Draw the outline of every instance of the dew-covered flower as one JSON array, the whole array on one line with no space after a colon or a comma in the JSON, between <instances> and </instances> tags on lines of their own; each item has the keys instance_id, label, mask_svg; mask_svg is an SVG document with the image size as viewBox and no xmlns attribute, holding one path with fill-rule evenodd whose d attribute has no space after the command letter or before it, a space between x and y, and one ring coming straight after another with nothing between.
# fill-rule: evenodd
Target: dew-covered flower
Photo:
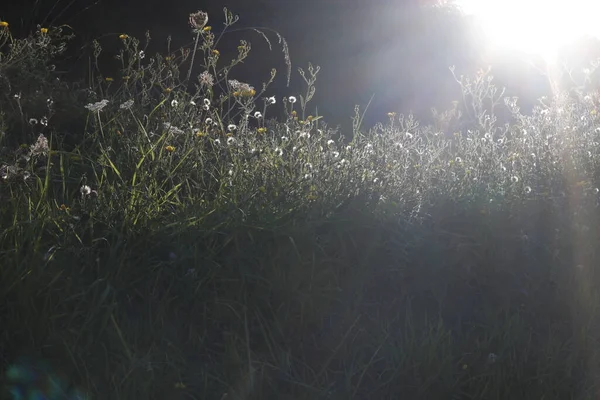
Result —
<instances>
[{"instance_id":1,"label":"dew-covered flower","mask_svg":"<svg viewBox=\"0 0 600 400\"><path fill-rule=\"evenodd\" d=\"M82 196L87 196L91 194L92 190L89 185L84 185L80 187L80 192Z\"/></svg>"},{"instance_id":2,"label":"dew-covered flower","mask_svg":"<svg viewBox=\"0 0 600 400\"><path fill-rule=\"evenodd\" d=\"M107 106L109 102L109 101L105 99L95 103L90 103L85 106L85 108L92 112L99 112Z\"/></svg>"},{"instance_id":3,"label":"dew-covered flower","mask_svg":"<svg viewBox=\"0 0 600 400\"><path fill-rule=\"evenodd\" d=\"M194 13L190 13L189 18L189 23L192 28L196 30L201 30L205 27L208 22L208 15L206 12L202 11L198 11Z\"/></svg>"},{"instance_id":4,"label":"dew-covered flower","mask_svg":"<svg viewBox=\"0 0 600 400\"><path fill-rule=\"evenodd\" d=\"M165 122L164 124L163 122L163 126L167 131L168 133L180 135L185 133L184 131L176 126L172 125L171 123Z\"/></svg>"},{"instance_id":5,"label":"dew-covered flower","mask_svg":"<svg viewBox=\"0 0 600 400\"><path fill-rule=\"evenodd\" d=\"M129 110L133 105L135 100L131 99L123 103L119 106L121 110L122 109L125 110Z\"/></svg>"},{"instance_id":6,"label":"dew-covered flower","mask_svg":"<svg viewBox=\"0 0 600 400\"><path fill-rule=\"evenodd\" d=\"M207 71L205 71L200 74L198 78L201 85L211 87L214 85L214 76Z\"/></svg>"},{"instance_id":7,"label":"dew-covered flower","mask_svg":"<svg viewBox=\"0 0 600 400\"><path fill-rule=\"evenodd\" d=\"M47 155L49 151L49 147L48 140L43 134L40 134L37 139L35 143L30 147L30 156Z\"/></svg>"}]
</instances>

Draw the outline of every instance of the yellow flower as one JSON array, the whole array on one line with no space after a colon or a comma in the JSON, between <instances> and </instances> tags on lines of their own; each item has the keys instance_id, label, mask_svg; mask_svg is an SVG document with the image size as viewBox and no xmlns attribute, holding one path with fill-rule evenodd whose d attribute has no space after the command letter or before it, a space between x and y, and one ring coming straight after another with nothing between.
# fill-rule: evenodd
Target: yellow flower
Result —
<instances>
[{"instance_id":1,"label":"yellow flower","mask_svg":"<svg viewBox=\"0 0 600 400\"><path fill-rule=\"evenodd\" d=\"M392 118L396 116L396 112L389 112L387 113L388 117Z\"/></svg>"},{"instance_id":2,"label":"yellow flower","mask_svg":"<svg viewBox=\"0 0 600 400\"><path fill-rule=\"evenodd\" d=\"M240 96L240 92L238 91L234 91L233 94L234 97L236 97Z\"/></svg>"},{"instance_id":3,"label":"yellow flower","mask_svg":"<svg viewBox=\"0 0 600 400\"><path fill-rule=\"evenodd\" d=\"M297 113L294 109L291 114L293 114L291 115L295 117L297 114Z\"/></svg>"},{"instance_id":4,"label":"yellow flower","mask_svg":"<svg viewBox=\"0 0 600 400\"><path fill-rule=\"evenodd\" d=\"M263 193L266 193L266 190L265 186L261 186L257 189Z\"/></svg>"},{"instance_id":5,"label":"yellow flower","mask_svg":"<svg viewBox=\"0 0 600 400\"><path fill-rule=\"evenodd\" d=\"M212 54L216 55L214 56L219 56L220 54L220 53L217 49L213 49L212 52Z\"/></svg>"},{"instance_id":6,"label":"yellow flower","mask_svg":"<svg viewBox=\"0 0 600 400\"><path fill-rule=\"evenodd\" d=\"M126 81L130 79L130 76L124 76L123 79L124 80Z\"/></svg>"},{"instance_id":7,"label":"yellow flower","mask_svg":"<svg viewBox=\"0 0 600 400\"><path fill-rule=\"evenodd\" d=\"M205 136L205 133L201 131L197 131L199 132L196 132L196 136L198 137L202 137Z\"/></svg>"},{"instance_id":8,"label":"yellow flower","mask_svg":"<svg viewBox=\"0 0 600 400\"><path fill-rule=\"evenodd\" d=\"M267 130L267 128L263 127L261 127L257 129L257 132L260 133L265 133Z\"/></svg>"},{"instance_id":9,"label":"yellow flower","mask_svg":"<svg viewBox=\"0 0 600 400\"><path fill-rule=\"evenodd\" d=\"M165 93L169 93L173 90L170 88L165 88L164 91Z\"/></svg>"},{"instance_id":10,"label":"yellow flower","mask_svg":"<svg viewBox=\"0 0 600 400\"><path fill-rule=\"evenodd\" d=\"M115 80L111 77L106 77L105 80L107 82L112 82Z\"/></svg>"},{"instance_id":11,"label":"yellow flower","mask_svg":"<svg viewBox=\"0 0 600 400\"><path fill-rule=\"evenodd\" d=\"M171 153L175 151L175 147L174 147L170 145L169 145L165 147L165 150L170 153Z\"/></svg>"},{"instance_id":12,"label":"yellow flower","mask_svg":"<svg viewBox=\"0 0 600 400\"><path fill-rule=\"evenodd\" d=\"M123 40L127 39L128 37L128 35L126 34L123 34L119 35L119 38Z\"/></svg>"},{"instance_id":13,"label":"yellow flower","mask_svg":"<svg viewBox=\"0 0 600 400\"><path fill-rule=\"evenodd\" d=\"M165 59L166 61L170 61L173 59L169 56L166 56Z\"/></svg>"},{"instance_id":14,"label":"yellow flower","mask_svg":"<svg viewBox=\"0 0 600 400\"><path fill-rule=\"evenodd\" d=\"M0 28L7 28L9 26L8 22L4 21L0 21Z\"/></svg>"},{"instance_id":15,"label":"yellow flower","mask_svg":"<svg viewBox=\"0 0 600 400\"><path fill-rule=\"evenodd\" d=\"M41 28L40 31L40 33L44 34L48 33L48 28Z\"/></svg>"},{"instance_id":16,"label":"yellow flower","mask_svg":"<svg viewBox=\"0 0 600 400\"><path fill-rule=\"evenodd\" d=\"M206 26L202 29L204 32L208 32L211 31L212 27L211 29L211 26Z\"/></svg>"},{"instance_id":17,"label":"yellow flower","mask_svg":"<svg viewBox=\"0 0 600 400\"><path fill-rule=\"evenodd\" d=\"M64 204L61 204L59 207L60 210L63 211L68 211L71 209Z\"/></svg>"},{"instance_id":18,"label":"yellow flower","mask_svg":"<svg viewBox=\"0 0 600 400\"><path fill-rule=\"evenodd\" d=\"M249 89L251 90L243 90L241 93L242 97L253 97L255 94L256 93L254 89Z\"/></svg>"},{"instance_id":19,"label":"yellow flower","mask_svg":"<svg viewBox=\"0 0 600 400\"><path fill-rule=\"evenodd\" d=\"M311 115L310 114L307 118L307 122L308 120L309 122L313 120L314 117Z\"/></svg>"}]
</instances>

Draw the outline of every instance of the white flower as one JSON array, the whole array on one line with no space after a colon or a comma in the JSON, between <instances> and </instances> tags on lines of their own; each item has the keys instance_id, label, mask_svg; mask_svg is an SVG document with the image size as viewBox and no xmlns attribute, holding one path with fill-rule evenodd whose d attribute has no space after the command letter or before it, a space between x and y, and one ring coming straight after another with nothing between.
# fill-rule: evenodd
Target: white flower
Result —
<instances>
[{"instance_id":1,"label":"white flower","mask_svg":"<svg viewBox=\"0 0 600 400\"><path fill-rule=\"evenodd\" d=\"M520 180L519 179L517 176L513 176L512 178L511 176L511 182L516 183Z\"/></svg>"},{"instance_id":2,"label":"white flower","mask_svg":"<svg viewBox=\"0 0 600 400\"><path fill-rule=\"evenodd\" d=\"M310 137L310 133L306 132L300 132L299 137L300 138L304 138L309 139Z\"/></svg>"},{"instance_id":3,"label":"white flower","mask_svg":"<svg viewBox=\"0 0 600 400\"><path fill-rule=\"evenodd\" d=\"M524 189L527 194L531 193L532 190L530 186L526 186Z\"/></svg>"},{"instance_id":4,"label":"white flower","mask_svg":"<svg viewBox=\"0 0 600 400\"><path fill-rule=\"evenodd\" d=\"M178 101L175 99L173 99L171 103L172 108L173 107L177 107L178 105Z\"/></svg>"},{"instance_id":5,"label":"white flower","mask_svg":"<svg viewBox=\"0 0 600 400\"><path fill-rule=\"evenodd\" d=\"M89 111L94 112L98 112L102 110L102 109L106 107L109 101L105 99L95 103L90 103L85 106Z\"/></svg>"},{"instance_id":6,"label":"white flower","mask_svg":"<svg viewBox=\"0 0 600 400\"><path fill-rule=\"evenodd\" d=\"M120 105L120 109L129 109L133 106L134 102L134 100L132 99L130 99Z\"/></svg>"},{"instance_id":7,"label":"white flower","mask_svg":"<svg viewBox=\"0 0 600 400\"><path fill-rule=\"evenodd\" d=\"M235 138L231 137L230 136L227 140L227 144L230 145L234 144L235 142Z\"/></svg>"},{"instance_id":8,"label":"white flower","mask_svg":"<svg viewBox=\"0 0 600 400\"><path fill-rule=\"evenodd\" d=\"M220 139L219 138L215 138L217 139L214 139L214 143L218 145L222 144L221 143Z\"/></svg>"},{"instance_id":9,"label":"white flower","mask_svg":"<svg viewBox=\"0 0 600 400\"><path fill-rule=\"evenodd\" d=\"M205 123L208 125L212 124L213 120L210 118L206 118Z\"/></svg>"},{"instance_id":10,"label":"white flower","mask_svg":"<svg viewBox=\"0 0 600 400\"><path fill-rule=\"evenodd\" d=\"M196 106L196 103L192 100L190 100L190 105L195 106Z\"/></svg>"},{"instance_id":11,"label":"white flower","mask_svg":"<svg viewBox=\"0 0 600 400\"><path fill-rule=\"evenodd\" d=\"M462 158L460 157L456 157L455 161L458 163L462 163Z\"/></svg>"},{"instance_id":12,"label":"white flower","mask_svg":"<svg viewBox=\"0 0 600 400\"><path fill-rule=\"evenodd\" d=\"M203 100L203 104L206 106L210 106L210 100L208 98L204 98Z\"/></svg>"},{"instance_id":13,"label":"white flower","mask_svg":"<svg viewBox=\"0 0 600 400\"><path fill-rule=\"evenodd\" d=\"M254 118L258 119L262 118L262 114L258 111L257 110L254 114Z\"/></svg>"},{"instance_id":14,"label":"white flower","mask_svg":"<svg viewBox=\"0 0 600 400\"><path fill-rule=\"evenodd\" d=\"M279 148L277 148L276 147L275 152L278 156L282 156L283 154L283 150Z\"/></svg>"},{"instance_id":15,"label":"white flower","mask_svg":"<svg viewBox=\"0 0 600 400\"><path fill-rule=\"evenodd\" d=\"M84 186L81 186L80 191L81 195L84 196L90 195L92 191L90 187L86 185L82 185Z\"/></svg>"},{"instance_id":16,"label":"white flower","mask_svg":"<svg viewBox=\"0 0 600 400\"><path fill-rule=\"evenodd\" d=\"M297 101L296 97L292 96L291 95L288 99L288 101L292 104L293 104Z\"/></svg>"},{"instance_id":17,"label":"white flower","mask_svg":"<svg viewBox=\"0 0 600 400\"><path fill-rule=\"evenodd\" d=\"M311 170L313 169L313 165L311 163L307 163L306 162L305 167Z\"/></svg>"},{"instance_id":18,"label":"white flower","mask_svg":"<svg viewBox=\"0 0 600 400\"><path fill-rule=\"evenodd\" d=\"M276 100L274 96L267 98L267 104L275 104L276 102Z\"/></svg>"},{"instance_id":19,"label":"white flower","mask_svg":"<svg viewBox=\"0 0 600 400\"><path fill-rule=\"evenodd\" d=\"M335 151L334 151L330 154L332 154L333 158L338 158L340 154L339 152Z\"/></svg>"},{"instance_id":20,"label":"white flower","mask_svg":"<svg viewBox=\"0 0 600 400\"><path fill-rule=\"evenodd\" d=\"M142 59L145 57L145 54L143 50L140 50L139 54L139 58Z\"/></svg>"},{"instance_id":21,"label":"white flower","mask_svg":"<svg viewBox=\"0 0 600 400\"><path fill-rule=\"evenodd\" d=\"M285 136L282 136L281 139L284 143L285 142L289 140L289 138Z\"/></svg>"},{"instance_id":22,"label":"white flower","mask_svg":"<svg viewBox=\"0 0 600 400\"><path fill-rule=\"evenodd\" d=\"M352 148L349 144L348 146L346 146L345 150L349 152L350 150L351 152Z\"/></svg>"},{"instance_id":23,"label":"white flower","mask_svg":"<svg viewBox=\"0 0 600 400\"><path fill-rule=\"evenodd\" d=\"M327 145L330 147L331 147L335 145L335 141L330 139L330 140L327 141Z\"/></svg>"},{"instance_id":24,"label":"white flower","mask_svg":"<svg viewBox=\"0 0 600 400\"><path fill-rule=\"evenodd\" d=\"M41 118L40 123L42 125L47 126L48 124L48 120L46 116L45 116Z\"/></svg>"},{"instance_id":25,"label":"white flower","mask_svg":"<svg viewBox=\"0 0 600 400\"><path fill-rule=\"evenodd\" d=\"M405 134L407 138L412 139L414 135L408 132L405 133Z\"/></svg>"},{"instance_id":26,"label":"white flower","mask_svg":"<svg viewBox=\"0 0 600 400\"><path fill-rule=\"evenodd\" d=\"M29 120L29 124L32 125L34 125L38 124L38 120L34 118L30 118Z\"/></svg>"},{"instance_id":27,"label":"white flower","mask_svg":"<svg viewBox=\"0 0 600 400\"><path fill-rule=\"evenodd\" d=\"M228 130L231 131L235 131L237 128L237 126L233 124L229 124L228 126Z\"/></svg>"}]
</instances>

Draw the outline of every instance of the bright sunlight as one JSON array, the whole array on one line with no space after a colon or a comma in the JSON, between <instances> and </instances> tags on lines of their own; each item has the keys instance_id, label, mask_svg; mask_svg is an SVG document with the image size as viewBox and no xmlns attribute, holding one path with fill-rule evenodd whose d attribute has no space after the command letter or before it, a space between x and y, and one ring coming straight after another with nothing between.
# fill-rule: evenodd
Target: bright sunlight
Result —
<instances>
[{"instance_id":1,"label":"bright sunlight","mask_svg":"<svg viewBox=\"0 0 600 400\"><path fill-rule=\"evenodd\" d=\"M580 0L556 0L552 1L544 0L457 0L453 2L460 7L464 13L473 16L481 27L491 48L508 48L542 56L548 60L554 57L561 47L583 36L600 37L600 25L598 21L600 6L600 1Z\"/></svg>"}]
</instances>

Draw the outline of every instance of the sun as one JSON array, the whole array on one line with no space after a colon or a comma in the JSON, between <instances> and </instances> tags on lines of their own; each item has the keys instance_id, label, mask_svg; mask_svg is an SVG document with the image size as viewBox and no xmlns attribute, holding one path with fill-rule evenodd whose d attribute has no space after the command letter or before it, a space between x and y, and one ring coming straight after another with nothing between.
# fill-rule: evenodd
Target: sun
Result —
<instances>
[{"instance_id":1,"label":"sun","mask_svg":"<svg viewBox=\"0 0 600 400\"><path fill-rule=\"evenodd\" d=\"M456 0L452 2L459 7L464 14L472 16L486 37L487 44L492 48L502 48L521 51L541 56L549 60L554 57L560 48L583 36L588 36L600 38L600 24L597 20L600 16L600 1L587 0Z\"/></svg>"}]
</instances>

